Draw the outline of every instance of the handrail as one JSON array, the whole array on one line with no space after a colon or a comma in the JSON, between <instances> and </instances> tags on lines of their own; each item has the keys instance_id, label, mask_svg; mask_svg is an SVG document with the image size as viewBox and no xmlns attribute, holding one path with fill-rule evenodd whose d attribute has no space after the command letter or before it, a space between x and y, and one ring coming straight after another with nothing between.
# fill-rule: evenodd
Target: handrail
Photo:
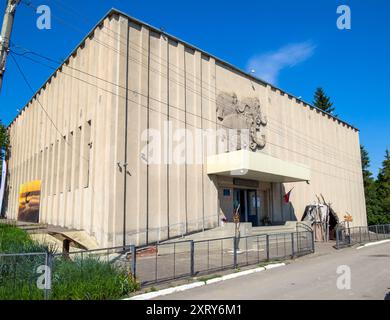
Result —
<instances>
[{"instance_id":1,"label":"handrail","mask_svg":"<svg viewBox=\"0 0 390 320\"><path fill-rule=\"evenodd\" d=\"M151 228L145 228L141 229L131 232L126 232L126 235L129 236L137 235L143 233L149 232L153 232L157 231L160 232L164 230L166 230L179 226L180 228L184 228L188 225L194 223L204 222L209 219L212 218L216 220L218 219L218 216L214 214L214 215L207 216L194 220L190 220L186 222L182 222L161 227ZM182 230L181 230L182 237L185 233L187 233ZM202 230L204 231L205 230L204 225L203 224Z\"/></svg>"},{"instance_id":2,"label":"handrail","mask_svg":"<svg viewBox=\"0 0 390 320\"><path fill-rule=\"evenodd\" d=\"M296 225L297 232L299 232L298 229L300 227L304 229L306 230L304 231L308 231L312 232L313 230L312 228L305 223L301 222L297 222Z\"/></svg>"}]
</instances>

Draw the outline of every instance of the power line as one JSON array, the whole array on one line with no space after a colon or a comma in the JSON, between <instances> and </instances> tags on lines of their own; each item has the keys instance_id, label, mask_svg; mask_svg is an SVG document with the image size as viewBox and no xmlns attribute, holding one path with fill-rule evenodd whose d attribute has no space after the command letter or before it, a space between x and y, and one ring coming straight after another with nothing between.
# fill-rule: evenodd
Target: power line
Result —
<instances>
[{"instance_id":1,"label":"power line","mask_svg":"<svg viewBox=\"0 0 390 320\"><path fill-rule=\"evenodd\" d=\"M64 66L85 74L87 74L87 75L109 83L116 86L120 87L122 87L117 84L101 78L95 76L87 73L81 70L75 68L68 65ZM304 145L307 147L312 148L314 152L323 151L324 147L323 145L319 145L314 143L310 143L309 145ZM98 40L100 39L95 39L98 43L109 49L113 50L119 54L121 54L121 52L114 48L106 44L99 41ZM337 167L335 164L326 162L322 160L316 158L308 157L310 158L317 161L330 165L334 167ZM49 58L48 58L42 55L32 52L32 53L37 55L52 62L59 62ZM210 121L209 119L203 117L193 113L187 111L188 113L200 118L203 120ZM283 136L283 131L278 131L275 129L269 128L269 130L273 131L279 135L279 136ZM148 97L146 98L154 100L159 103L166 104L166 102L156 99L152 97ZM211 102L218 104L217 100L212 100L208 97L203 97L201 98L205 98ZM290 151L301 155L307 158L308 156L301 153L299 153L294 150L288 149ZM136 94L146 96L134 90L133 90L129 90ZM355 172L342 167L339 167L341 169L353 172L355 175ZM295 132L292 133L298 137L298 139L304 140L304 138L300 138ZM274 145L287 150L285 147L274 144ZM157 71L160 75L164 76L165 75L158 70ZM163 112L156 110L151 109L154 111L159 112L162 114L164 114ZM313 149L314 146L320 148L317 150ZM172 105L168 106L170 107L180 109ZM334 155L338 155L337 154L333 152L333 158L336 159ZM193 93L199 95L199 93L195 91L193 91ZM288 126L282 123L283 127L288 127ZM191 89L187 87L186 90L191 91ZM104 27L110 30L112 30L107 26ZM137 60L134 60L138 63L143 64ZM118 33L111 31L114 32L121 37L123 37ZM176 84L183 86L183 84L179 83ZM60 19L61 22L66 23L64 21ZM77 80L83 81L86 82L84 80L80 79ZM176 119L176 120L180 121L184 123L184 122L178 119ZM334 149L334 146L331 146L332 149ZM61 69L60 72L64 73L65 74ZM136 104L138 102L132 101ZM268 142L272 145L274 143ZM186 123L186 124L191 126L190 124ZM71 75L70 75L68 76L75 77ZM115 40L119 40L114 38L113 38ZM163 60L160 56L159 58ZM162 63L158 62L156 62L160 64ZM167 66L169 65L165 66L163 67L169 67ZM111 92L110 92L112 94L116 94ZM229 129L231 128L227 127L225 127ZM74 27L73 25L70 26ZM170 116L173 118L175 117ZM187 70L186 73L188 73ZM151 69L153 68L148 68ZM173 80L168 80L171 81ZM127 88L122 88L125 89Z\"/></svg>"},{"instance_id":2,"label":"power line","mask_svg":"<svg viewBox=\"0 0 390 320\"><path fill-rule=\"evenodd\" d=\"M338 166L333 163L331 163L315 158L314 158L302 153L268 141L268 143L280 148L300 155L304 157L304 158L308 158L328 165L343 170L348 171L354 174L358 174L358 172L353 171L346 168ZM85 80L77 77L73 75L68 74L61 70L60 73L61 73L75 79L93 86L108 93L121 98L126 100L126 98L105 88L100 87ZM146 108L149 106L144 105L140 102L129 99L128 100L134 103L141 107ZM184 123L189 126L196 128L197 127L192 125L170 115L170 117L178 121L179 122ZM163 115L167 115L159 110L153 109L150 105L149 110L159 113ZM219 126L227 129L231 129L231 128L221 124ZM322 172L312 168L313 171L317 171L323 174L329 175L329 174ZM31 59L25 56L23 57L38 63L40 62ZM160 103L167 104L161 100L155 99ZM146 96L136 91L135 92L140 95L143 96ZM41 63L39 63L47 67L54 68ZM332 177L341 178L337 176L331 175ZM105 79L97 78L100 80L104 80ZM208 119L204 120L212 121ZM217 124L214 121L213 124ZM112 83L110 84L117 85ZM152 99L151 97L148 98Z\"/></svg>"},{"instance_id":3,"label":"power line","mask_svg":"<svg viewBox=\"0 0 390 320\"><path fill-rule=\"evenodd\" d=\"M324 145L328 145L329 150L327 152L328 154L333 153L333 156L337 156L338 154L334 152L335 148L340 153L348 154L345 150L338 149L333 145L329 145L325 142L320 142L323 144L319 145L316 145L316 142L312 141L305 136L307 138L303 138L298 136L298 135L295 128L290 127L285 124L283 124L283 128L288 127L292 129L293 134L297 136L302 140L304 140L309 141L310 145L308 145L308 147L313 148L314 145L318 146L320 151L324 150ZM153 68L151 68L140 61L137 60L133 58L129 59L140 65L146 68L149 68L149 70L161 75L161 76L166 77L166 74L163 73L159 70L157 70ZM103 43L98 39L95 38L95 41L106 48L112 50L122 56L126 56L121 52L118 50L105 43ZM212 98L203 94L203 91L210 91L202 86L201 87L202 95L203 99L206 99L211 102L218 104L218 102ZM187 86L186 90L190 91L197 95L200 95L200 92L196 91L196 89L192 89L191 87ZM182 87L184 87L184 83L178 82L174 80L170 79L169 80L169 81L177 84ZM165 66L160 62L156 60L154 60L157 64L159 64L164 67L167 67L169 71L169 65ZM187 77L186 81L194 81L190 78L192 77ZM136 51L145 56L146 56L143 52ZM49 58L50 61L55 62L59 62ZM47 58L42 55L38 54L41 57L47 59ZM209 86L214 87L212 84L208 83ZM106 29L110 29L111 30L108 26L105 26ZM104 29L103 29L99 31L103 33ZM81 70L77 70L84 73L86 73L85 72ZM279 121L278 120L274 118L273 119L277 122ZM158 57L162 60L165 60L161 57ZM62 64L64 62L62 61L58 63ZM178 74L180 76L184 77L184 75ZM148 49L145 49L141 47L144 51ZM186 73L191 74L187 70ZM108 80L102 79L102 81L106 81ZM117 34L122 37L119 33L115 33ZM354 160L354 157L349 159ZM140 45L134 44L138 47ZM192 76L196 78L196 77L197 76L193 75ZM32 54L36 54L33 51ZM196 82L194 86L197 86ZM69 66L68 66L66 67L73 68ZM114 38L113 38L115 40L119 40ZM73 25L70 26L74 27ZM151 54L153 54L152 51ZM203 82L202 79L201 82ZM150 59L153 60L152 58ZM89 75L92 76L94 75ZM194 115L197 116L199 115Z\"/></svg>"},{"instance_id":4,"label":"power line","mask_svg":"<svg viewBox=\"0 0 390 320\"><path fill-rule=\"evenodd\" d=\"M300 136L290 127L285 124L280 123L279 131L277 128L274 129L270 127L268 129L274 132L280 136L285 137L284 131L290 130L290 134L296 136L298 140L304 141L304 143L299 143L302 144L309 148L313 149L314 152L321 152L325 149L323 145L320 145L313 142ZM32 51L29 51L22 54L14 53L22 56L22 57L49 68L56 70L56 68L49 66L31 58L25 55L29 53L45 59L51 62L59 63L59 61L54 60L43 55ZM115 83L111 81L101 78L79 69L65 64L64 67L66 67L102 81L106 82L110 84L126 90L126 88ZM135 94L140 95L153 100L159 103L166 104L166 102L157 99L152 97L147 97L135 90L127 89ZM209 119L203 117L191 112L187 110L188 113L203 120L210 121ZM329 156L336 160L337 153L327 151L328 155ZM209 101L218 105L218 101L209 99L202 97ZM173 108L181 109L172 105L168 105ZM18 47L27 50L27 49L20 46L16 46ZM274 121L274 123L279 123L279 121ZM355 158L350 158L351 160L355 160ZM211 121L213 124L215 122ZM154 110L158 112L160 111ZM317 147L317 149L313 148Z\"/></svg>"},{"instance_id":5,"label":"power line","mask_svg":"<svg viewBox=\"0 0 390 320\"><path fill-rule=\"evenodd\" d=\"M324 145L328 145L329 150L327 151L328 155L332 154L334 159L339 154L334 152L335 149L342 153L346 154L350 160L355 160L355 156L350 158L348 153L345 151L337 148L333 145L330 145L323 141L321 145L317 145L315 141L310 141L307 137L303 138L299 136L295 128L290 127L283 123L283 129L287 127L293 130L293 134L297 136L299 139L308 141L310 145L305 145L317 152L322 152ZM150 50L144 48L138 44L129 40L130 43L146 51L146 53L132 49L135 51L148 58L148 60L152 60L161 66L166 67L170 70L170 65L167 60L160 56L155 54ZM172 68L171 71L175 72L179 77L183 77L186 82L190 81L194 83L194 86L198 86L196 82L185 74L189 74L201 83L207 83L195 75L182 68L175 66L178 69L183 71L183 74L176 72ZM117 35L120 38L125 39L125 37L107 26L99 31L112 39L127 46L127 37L126 37L126 42L123 42L119 39L111 36L104 30L106 29ZM106 43L101 42L100 39L95 39L95 41L106 48L112 50L125 58L126 55L119 50ZM130 58L130 59L156 73L164 77L167 76L160 71L150 67L150 65L146 65L136 59ZM60 23L68 26L84 34L83 30L54 15L53 15ZM217 104L217 101L213 100L210 96L204 96L203 91L210 91L201 84L201 90L203 98ZM185 89L198 95L201 93L187 86ZM87 21L87 19L79 14L75 14L73 9L68 9L68 11L72 11L72 14L76 16L82 17L82 20ZM159 60L168 62L166 66L161 63L150 56L155 55ZM184 83L177 82L173 80L169 79L169 81L174 82L183 87L184 87ZM30 8L36 8L30 2L26 5ZM217 88L210 83L206 84L215 89ZM65 4L59 5L63 8L67 8ZM314 145L318 147L318 151L313 149ZM278 119L273 118L277 123ZM60 3L60 2L56 0L55 2Z\"/></svg>"},{"instance_id":6,"label":"power line","mask_svg":"<svg viewBox=\"0 0 390 320\"><path fill-rule=\"evenodd\" d=\"M51 117L50 116L47 111L43 106L38 98L36 96L36 100L41 108L44 112L46 116L52 124L55 129L60 135L67 145L72 148L72 147L66 139L64 135L62 133L58 128ZM14 56L13 52L11 52L11 55L10 55L22 77L24 81L29 88L32 92L34 95L34 91L31 85L21 67ZM79 154L81 158L83 158L85 161L90 162L80 154Z\"/></svg>"},{"instance_id":7,"label":"power line","mask_svg":"<svg viewBox=\"0 0 390 320\"><path fill-rule=\"evenodd\" d=\"M132 41L114 30L108 27L110 26L105 26L103 30L99 30L104 34L108 35L111 39L118 40L122 44L127 45L127 42L131 43L147 53L143 53L140 51L134 50L137 52L145 56L154 55L160 60L166 62L169 70L170 66L167 59L160 56ZM72 13L73 16L77 17L81 17L86 23L91 20L86 19L86 18L72 8L69 7L57 0L51 0L58 4L62 9L63 11L67 10ZM82 29L78 28L71 24L56 16L54 16L59 22L72 28L83 34L85 33ZM202 80L202 78L198 78L196 75L192 74L186 70L186 73L193 77L201 83L205 83L214 89L217 89L216 86ZM308 103L301 100L304 104L308 104L312 108L318 110L324 114L330 116L334 118L338 121L342 121L332 115L325 112ZM124 42L108 34L105 29L112 32L114 35L125 40ZM110 48L120 54L123 55L121 52L107 44L100 43L100 44ZM185 69L175 65L172 65L176 68L184 72ZM176 73L181 77L185 77L184 73L182 74L178 73L173 70L170 70ZM151 58L151 59L162 65L161 62ZM194 81L190 77L187 81ZM202 89L208 91L207 88L202 87ZM251 82L252 83L251 79L247 79ZM29 7L33 7L31 4ZM257 79L262 82L264 81ZM342 152L344 150L339 150Z\"/></svg>"}]
</instances>

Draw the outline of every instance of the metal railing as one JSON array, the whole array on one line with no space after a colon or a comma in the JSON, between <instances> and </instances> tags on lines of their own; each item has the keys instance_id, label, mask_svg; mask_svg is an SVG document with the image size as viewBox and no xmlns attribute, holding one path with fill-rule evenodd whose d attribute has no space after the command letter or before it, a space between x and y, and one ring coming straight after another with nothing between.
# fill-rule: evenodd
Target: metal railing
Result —
<instances>
[{"instance_id":1,"label":"metal railing","mask_svg":"<svg viewBox=\"0 0 390 320\"><path fill-rule=\"evenodd\" d=\"M361 244L370 242L383 240L390 239L390 223L385 225L359 226L355 227L351 227L339 225L336 231L336 248L339 249L345 247L352 246L356 244Z\"/></svg>"},{"instance_id":2,"label":"metal railing","mask_svg":"<svg viewBox=\"0 0 390 320\"><path fill-rule=\"evenodd\" d=\"M215 239L199 240L189 240L156 244L155 246L144 247L142 251L137 250L135 258L136 271L135 275L142 285L156 283L180 278L197 276L223 270L258 264L269 261L296 257L314 252L314 239L312 230L299 232L261 235L241 237L239 238L231 237L227 237Z\"/></svg>"},{"instance_id":3,"label":"metal railing","mask_svg":"<svg viewBox=\"0 0 390 320\"><path fill-rule=\"evenodd\" d=\"M33 253L22 253L0 254L0 296L11 300L18 299L18 292L24 292L24 298L31 300L38 300L46 298L48 297L48 291L39 287L40 276L39 271L41 266L48 266L48 254L45 252L35 252Z\"/></svg>"},{"instance_id":4,"label":"metal railing","mask_svg":"<svg viewBox=\"0 0 390 320\"><path fill-rule=\"evenodd\" d=\"M237 238L232 237L204 240L188 240L160 243L150 246L137 247L133 245L99 249L60 253L41 252L35 253L0 254L0 293L12 295L13 290L28 290L27 297L33 299L50 299L52 295L52 282L55 290L55 283L67 281L67 277L64 272L71 262L73 272L78 271L83 278L94 282L93 276L88 273L88 265L93 261L99 261L119 268L128 270L141 285L147 285L181 278L199 276L222 270L238 268L244 266L260 264L269 261L296 257L314 252L314 239L312 231L297 232L249 236ZM37 285L44 270L39 271L42 266L50 270L44 282L47 286L39 289Z\"/></svg>"}]
</instances>

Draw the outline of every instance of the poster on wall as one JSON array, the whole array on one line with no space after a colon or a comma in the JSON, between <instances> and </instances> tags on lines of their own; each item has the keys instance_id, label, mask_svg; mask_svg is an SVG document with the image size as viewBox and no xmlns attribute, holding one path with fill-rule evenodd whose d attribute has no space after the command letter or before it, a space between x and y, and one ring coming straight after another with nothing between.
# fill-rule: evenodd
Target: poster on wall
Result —
<instances>
[{"instance_id":1,"label":"poster on wall","mask_svg":"<svg viewBox=\"0 0 390 320\"><path fill-rule=\"evenodd\" d=\"M26 222L38 223L39 221L40 196L41 190L41 183L40 179L35 181L32 181L21 185L19 195L19 203L18 220Z\"/></svg>"}]
</instances>

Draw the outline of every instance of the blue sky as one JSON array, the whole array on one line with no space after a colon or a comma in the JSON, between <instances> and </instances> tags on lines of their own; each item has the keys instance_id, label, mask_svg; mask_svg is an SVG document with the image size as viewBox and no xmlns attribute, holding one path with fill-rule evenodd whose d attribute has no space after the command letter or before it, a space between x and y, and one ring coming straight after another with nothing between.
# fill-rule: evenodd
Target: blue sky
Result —
<instances>
[{"instance_id":1,"label":"blue sky","mask_svg":"<svg viewBox=\"0 0 390 320\"><path fill-rule=\"evenodd\" d=\"M372 171L376 175L384 156L386 147L390 147L390 97L389 93L390 57L390 0L354 0L344 1L322 0L298 0L294 1L280 0L267 1L259 0L224 1L220 0L175 1L119 0L23 0L35 6L46 4L52 9L52 30L39 30L36 26L37 15L31 7L21 4L18 9L12 39L13 43L58 59L64 59L101 17L112 7L116 8L164 30L213 54L245 70L255 69L257 76L268 80L285 90L311 103L315 87L322 86L333 101L339 117L360 129L360 139L369 151ZM31 97L31 92L26 86L11 59L9 59L3 87L0 97L0 119L7 125ZM51 73L51 70L19 57L19 61L34 89L38 89ZM350 5L352 16L351 30L339 30L336 25L337 16L336 9L341 4ZM0 3L0 12L4 11L4 0Z\"/></svg>"}]
</instances>

